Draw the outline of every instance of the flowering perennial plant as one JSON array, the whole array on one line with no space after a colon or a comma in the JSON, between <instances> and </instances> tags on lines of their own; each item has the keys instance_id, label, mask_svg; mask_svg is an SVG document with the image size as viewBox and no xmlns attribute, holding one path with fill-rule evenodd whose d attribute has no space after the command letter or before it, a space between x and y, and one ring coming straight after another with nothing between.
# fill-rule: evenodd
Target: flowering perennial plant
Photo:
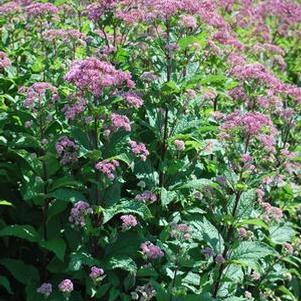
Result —
<instances>
[{"instance_id":1,"label":"flowering perennial plant","mask_svg":"<svg viewBox=\"0 0 301 301\"><path fill-rule=\"evenodd\" d=\"M301 242L301 147L301 71L300 67L301 3L297 0L69 0L5 0L0 3L0 246L0 301L128 301L133 300L148 301L260 301L301 300L300 282Z\"/></svg>"}]
</instances>

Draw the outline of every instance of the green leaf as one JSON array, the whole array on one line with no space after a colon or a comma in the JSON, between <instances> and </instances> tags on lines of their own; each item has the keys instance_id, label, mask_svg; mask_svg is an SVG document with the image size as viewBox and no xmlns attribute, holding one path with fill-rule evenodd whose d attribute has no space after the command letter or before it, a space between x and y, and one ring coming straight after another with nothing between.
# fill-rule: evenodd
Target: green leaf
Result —
<instances>
[{"instance_id":1,"label":"green leaf","mask_svg":"<svg viewBox=\"0 0 301 301\"><path fill-rule=\"evenodd\" d=\"M175 188L175 186L177 186L177 189L200 189L206 186L209 186L213 184L211 180L207 179L194 179L189 181L184 184L182 182L178 187L178 184L176 184L176 185L172 187Z\"/></svg>"},{"instance_id":2,"label":"green leaf","mask_svg":"<svg viewBox=\"0 0 301 301\"><path fill-rule=\"evenodd\" d=\"M238 226L253 225L263 228L267 230L270 228L268 226L263 220L259 219L243 219L245 220L241 220L238 224Z\"/></svg>"},{"instance_id":3,"label":"green leaf","mask_svg":"<svg viewBox=\"0 0 301 301\"><path fill-rule=\"evenodd\" d=\"M4 287L7 291L8 293L12 294L12 293L11 289L10 284L7 278L3 276L0 276L0 286Z\"/></svg>"},{"instance_id":4,"label":"green leaf","mask_svg":"<svg viewBox=\"0 0 301 301\"><path fill-rule=\"evenodd\" d=\"M84 200L86 199L84 195L80 192L72 189L64 188L60 188L62 189L58 189L48 195L50 196L57 200L59 200L67 202L72 202L72 203L76 202L80 200Z\"/></svg>"},{"instance_id":5,"label":"green leaf","mask_svg":"<svg viewBox=\"0 0 301 301\"><path fill-rule=\"evenodd\" d=\"M1 200L0 202L0 206L13 206L13 204L5 200Z\"/></svg>"},{"instance_id":6,"label":"green leaf","mask_svg":"<svg viewBox=\"0 0 301 301\"><path fill-rule=\"evenodd\" d=\"M37 232L32 226L28 225L10 225L0 230L0 237L7 236L12 236L24 239L32 242L36 242L39 240L39 236Z\"/></svg>"},{"instance_id":7,"label":"green leaf","mask_svg":"<svg viewBox=\"0 0 301 301\"><path fill-rule=\"evenodd\" d=\"M107 223L110 220L116 215L121 213L125 214L130 213L136 214L140 216L144 219L147 219L152 217L151 213L147 206L143 203L138 201L127 201L129 200L116 204L111 207L107 209L104 209L103 213L104 217L103 223Z\"/></svg>"},{"instance_id":8,"label":"green leaf","mask_svg":"<svg viewBox=\"0 0 301 301\"><path fill-rule=\"evenodd\" d=\"M98 265L98 261L95 259L94 259L92 255L82 251L78 251L70 254L70 260L69 264L68 269L72 271L78 271L81 269L82 265L86 265L90 266L94 265Z\"/></svg>"},{"instance_id":9,"label":"green leaf","mask_svg":"<svg viewBox=\"0 0 301 301\"><path fill-rule=\"evenodd\" d=\"M296 235L296 231L291 227L289 223L285 223L287 224L281 224L275 225L270 228L270 238L273 243L278 244L282 244L286 242L291 242L293 237Z\"/></svg>"},{"instance_id":10,"label":"green leaf","mask_svg":"<svg viewBox=\"0 0 301 301\"><path fill-rule=\"evenodd\" d=\"M200 221L195 221L190 224L194 228L193 235L194 238L200 241L204 241L216 252L214 253L220 254L223 250L224 246L224 242L222 237L214 225L211 224L205 217L201 217Z\"/></svg>"},{"instance_id":11,"label":"green leaf","mask_svg":"<svg viewBox=\"0 0 301 301\"><path fill-rule=\"evenodd\" d=\"M13 276L16 280L24 284L28 284L32 282L38 283L39 281L39 275L37 269L30 265L26 264L22 261L13 259L6 258L0 260L0 265L4 266Z\"/></svg>"},{"instance_id":12,"label":"green leaf","mask_svg":"<svg viewBox=\"0 0 301 301\"><path fill-rule=\"evenodd\" d=\"M171 203L176 197L177 196L176 192L172 191L167 191L163 186L161 189L161 196L160 198L162 206L167 207L167 205Z\"/></svg>"},{"instance_id":13,"label":"green leaf","mask_svg":"<svg viewBox=\"0 0 301 301\"><path fill-rule=\"evenodd\" d=\"M113 257L109 259L109 267L112 269L116 269L118 268L129 272L133 274L136 274L137 270L137 268L136 264L132 258L126 257L125 258L120 256L121 257Z\"/></svg>"},{"instance_id":14,"label":"green leaf","mask_svg":"<svg viewBox=\"0 0 301 301\"><path fill-rule=\"evenodd\" d=\"M241 265L244 266L248 266L252 268L257 271L259 270L259 259L261 259L269 255L276 255L276 253L272 248L265 244L260 242L254 241L244 241L239 244L237 248L234 249L230 258L231 261Z\"/></svg>"},{"instance_id":15,"label":"green leaf","mask_svg":"<svg viewBox=\"0 0 301 301\"><path fill-rule=\"evenodd\" d=\"M58 258L62 261L64 261L64 257L66 248L66 245L63 239L61 238L57 238L47 241L42 241L41 240L40 245L50 251L54 252Z\"/></svg>"}]
</instances>

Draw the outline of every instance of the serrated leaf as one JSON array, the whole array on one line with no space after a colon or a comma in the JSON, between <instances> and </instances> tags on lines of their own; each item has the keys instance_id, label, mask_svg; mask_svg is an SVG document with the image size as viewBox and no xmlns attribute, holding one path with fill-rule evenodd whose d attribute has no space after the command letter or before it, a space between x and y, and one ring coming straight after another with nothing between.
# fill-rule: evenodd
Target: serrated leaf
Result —
<instances>
[{"instance_id":1,"label":"serrated leaf","mask_svg":"<svg viewBox=\"0 0 301 301\"><path fill-rule=\"evenodd\" d=\"M104 217L103 223L107 223L110 220L116 215L122 213L124 214L129 213L137 214L138 215L144 219L148 219L152 216L150 211L147 206L143 203L138 201L124 201L116 204L107 209L104 209L103 213L103 217Z\"/></svg>"},{"instance_id":2,"label":"serrated leaf","mask_svg":"<svg viewBox=\"0 0 301 301\"><path fill-rule=\"evenodd\" d=\"M259 270L259 259L261 259L269 255L276 255L276 252L272 248L265 244L260 242L254 241L244 241L239 244L237 248L234 249L230 258L231 261L234 262L243 266L248 266L252 268L257 271Z\"/></svg>"},{"instance_id":3,"label":"serrated leaf","mask_svg":"<svg viewBox=\"0 0 301 301\"><path fill-rule=\"evenodd\" d=\"M222 237L214 225L211 224L205 217L201 217L200 221L195 221L191 223L191 227L192 226L194 230L192 236L196 239L200 241L203 241L214 250L216 254L220 254L223 250L224 246L224 242Z\"/></svg>"},{"instance_id":4,"label":"serrated leaf","mask_svg":"<svg viewBox=\"0 0 301 301\"><path fill-rule=\"evenodd\" d=\"M109 263L108 264L109 268L113 269L117 269L118 268L129 272L133 274L136 274L137 270L137 268L136 264L133 259L132 259L128 257L124 258L125 257L113 257L109 259Z\"/></svg>"},{"instance_id":5,"label":"serrated leaf","mask_svg":"<svg viewBox=\"0 0 301 301\"><path fill-rule=\"evenodd\" d=\"M275 225L270 228L270 238L273 243L278 244L282 244L286 242L290 242L295 235L296 235L296 231L290 226L291 225L287 223L285 224L281 224Z\"/></svg>"}]
</instances>

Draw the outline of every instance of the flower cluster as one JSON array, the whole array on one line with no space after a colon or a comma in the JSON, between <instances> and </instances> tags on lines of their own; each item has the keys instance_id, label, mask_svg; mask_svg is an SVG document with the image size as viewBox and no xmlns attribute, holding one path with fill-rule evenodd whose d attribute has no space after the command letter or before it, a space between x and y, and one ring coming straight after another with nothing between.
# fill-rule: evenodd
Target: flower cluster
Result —
<instances>
[{"instance_id":1,"label":"flower cluster","mask_svg":"<svg viewBox=\"0 0 301 301\"><path fill-rule=\"evenodd\" d=\"M57 101L59 96L58 97L58 92L56 88L51 85L50 83L44 82L39 82L35 83L31 86L28 89L24 88L26 92L26 98L24 104L25 107L33 109L35 108L35 104L37 104L40 109L43 105L43 100L46 96L48 91L52 96L51 97L51 98L53 102Z\"/></svg>"},{"instance_id":2,"label":"flower cluster","mask_svg":"<svg viewBox=\"0 0 301 301\"><path fill-rule=\"evenodd\" d=\"M220 127L220 138L227 139L231 139L236 130L240 131L246 139L250 140L254 138L258 139L263 145L266 150L273 152L275 151L274 144L277 131L269 117L266 116L258 112L248 112L244 113L237 111L228 115L224 119L224 123Z\"/></svg>"},{"instance_id":3,"label":"flower cluster","mask_svg":"<svg viewBox=\"0 0 301 301\"><path fill-rule=\"evenodd\" d=\"M78 60L73 62L68 72L65 76L65 80L73 84L81 91L87 91L91 93L96 96L100 96L102 93L104 88L111 87L119 87L125 84L129 88L133 88L135 85L133 81L131 80L131 76L129 72L125 72L115 69L115 67L107 62L92 57L84 60Z\"/></svg>"},{"instance_id":4,"label":"flower cluster","mask_svg":"<svg viewBox=\"0 0 301 301\"><path fill-rule=\"evenodd\" d=\"M117 131L118 129L122 129L122 127L125 131L130 132L131 130L131 126L130 121L127 116L118 114L116 113L112 113L110 117L111 125L113 131Z\"/></svg>"},{"instance_id":5,"label":"flower cluster","mask_svg":"<svg viewBox=\"0 0 301 301\"><path fill-rule=\"evenodd\" d=\"M72 223L77 226L83 227L85 224L85 217L93 212L92 208L90 206L87 202L83 201L78 201L78 202L74 204L73 208L71 210L69 218L69 222Z\"/></svg>"},{"instance_id":6,"label":"flower cluster","mask_svg":"<svg viewBox=\"0 0 301 301\"><path fill-rule=\"evenodd\" d=\"M38 3L33 3L27 6L26 6L25 10L29 17L41 17L47 15L51 16L55 16L59 14L59 10L57 7L50 3L46 3L36 2Z\"/></svg>"},{"instance_id":7,"label":"flower cluster","mask_svg":"<svg viewBox=\"0 0 301 301\"><path fill-rule=\"evenodd\" d=\"M190 226L186 224L172 224L171 227L171 237L178 238L182 238L186 240L189 240L191 237L191 232L192 230Z\"/></svg>"},{"instance_id":8,"label":"flower cluster","mask_svg":"<svg viewBox=\"0 0 301 301\"><path fill-rule=\"evenodd\" d=\"M282 212L281 208L275 207L273 206L269 203L265 202L261 202L260 204L264 211L263 218L265 221L269 222L270 220L274 220L279 222L283 216L283 212Z\"/></svg>"},{"instance_id":9,"label":"flower cluster","mask_svg":"<svg viewBox=\"0 0 301 301\"><path fill-rule=\"evenodd\" d=\"M123 94L123 98L126 102L126 103L135 108L140 108L143 104L143 100L136 94L131 92L127 92Z\"/></svg>"},{"instance_id":10,"label":"flower cluster","mask_svg":"<svg viewBox=\"0 0 301 301\"><path fill-rule=\"evenodd\" d=\"M152 203L157 201L157 195L150 191L145 191L141 194L139 194L135 196L135 200L142 201L146 201Z\"/></svg>"},{"instance_id":11,"label":"flower cluster","mask_svg":"<svg viewBox=\"0 0 301 301\"><path fill-rule=\"evenodd\" d=\"M78 42L85 45L86 35L75 29L51 29L49 30L44 31L42 35L45 40L49 42L56 42L60 40L65 43L74 42Z\"/></svg>"},{"instance_id":12,"label":"flower cluster","mask_svg":"<svg viewBox=\"0 0 301 301\"><path fill-rule=\"evenodd\" d=\"M104 270L101 268L94 266L92 266L90 272L89 277L94 280L97 280L100 276L104 275Z\"/></svg>"},{"instance_id":13,"label":"flower cluster","mask_svg":"<svg viewBox=\"0 0 301 301\"><path fill-rule=\"evenodd\" d=\"M141 160L144 161L146 160L148 155L149 155L149 152L146 147L145 144L141 143L137 143L136 141L131 140L130 142L129 140L129 144L134 155L135 154L138 158L139 156Z\"/></svg>"},{"instance_id":14,"label":"flower cluster","mask_svg":"<svg viewBox=\"0 0 301 301\"><path fill-rule=\"evenodd\" d=\"M61 137L58 142L57 142L55 147L56 149L57 154L60 159L60 163L63 165L71 164L77 161L78 160L77 155L78 146L71 140L67 137Z\"/></svg>"},{"instance_id":15,"label":"flower cluster","mask_svg":"<svg viewBox=\"0 0 301 301\"><path fill-rule=\"evenodd\" d=\"M178 151L184 151L185 149L185 142L181 140L175 140L174 143L175 146Z\"/></svg>"},{"instance_id":16,"label":"flower cluster","mask_svg":"<svg viewBox=\"0 0 301 301\"><path fill-rule=\"evenodd\" d=\"M41 294L47 297L49 297L51 295L52 291L52 284L50 283L44 283L37 289L37 293Z\"/></svg>"},{"instance_id":17,"label":"flower cluster","mask_svg":"<svg viewBox=\"0 0 301 301\"><path fill-rule=\"evenodd\" d=\"M69 98L75 98L75 101L72 102L65 105L62 110L64 112L65 118L69 120L73 120L82 113L84 112L87 106L87 102L85 98L79 95L70 95Z\"/></svg>"},{"instance_id":18,"label":"flower cluster","mask_svg":"<svg viewBox=\"0 0 301 301\"><path fill-rule=\"evenodd\" d=\"M162 250L157 246L148 241L142 244L141 245L141 249L143 253L147 258L152 259L156 259L164 256L164 254Z\"/></svg>"},{"instance_id":19,"label":"flower cluster","mask_svg":"<svg viewBox=\"0 0 301 301\"><path fill-rule=\"evenodd\" d=\"M119 165L119 162L116 160L103 160L103 161L96 163L95 168L101 172L108 178L111 180L114 180L115 178L115 173L116 169Z\"/></svg>"},{"instance_id":20,"label":"flower cluster","mask_svg":"<svg viewBox=\"0 0 301 301\"><path fill-rule=\"evenodd\" d=\"M73 282L69 279L64 279L58 286L59 290L63 293L67 293L67 294L71 293L74 289L74 287Z\"/></svg>"},{"instance_id":21,"label":"flower cluster","mask_svg":"<svg viewBox=\"0 0 301 301\"><path fill-rule=\"evenodd\" d=\"M4 69L10 66L11 64L11 63L8 57L5 52L1 51L0 52L0 70L3 69Z\"/></svg>"},{"instance_id":22,"label":"flower cluster","mask_svg":"<svg viewBox=\"0 0 301 301\"><path fill-rule=\"evenodd\" d=\"M135 216L131 215L122 215L120 218L122 222L122 228L125 230L127 230L133 227L136 227L138 223L138 222Z\"/></svg>"}]
</instances>

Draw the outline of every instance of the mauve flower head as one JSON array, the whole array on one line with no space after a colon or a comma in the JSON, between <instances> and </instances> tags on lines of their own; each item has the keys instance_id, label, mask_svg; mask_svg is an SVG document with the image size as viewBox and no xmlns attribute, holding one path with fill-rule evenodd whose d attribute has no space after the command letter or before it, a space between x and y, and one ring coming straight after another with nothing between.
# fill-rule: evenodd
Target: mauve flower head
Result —
<instances>
[{"instance_id":1,"label":"mauve flower head","mask_svg":"<svg viewBox=\"0 0 301 301\"><path fill-rule=\"evenodd\" d=\"M185 238L183 239L187 240L191 238L191 232L192 230L190 226L186 224L172 224L171 227L171 236L175 238Z\"/></svg>"},{"instance_id":2,"label":"mauve flower head","mask_svg":"<svg viewBox=\"0 0 301 301\"><path fill-rule=\"evenodd\" d=\"M24 125L25 128L31 128L32 124L33 126L33 122L31 119L30 121L26 121Z\"/></svg>"},{"instance_id":3,"label":"mauve flower head","mask_svg":"<svg viewBox=\"0 0 301 301\"><path fill-rule=\"evenodd\" d=\"M88 91L96 96L100 96L105 88L109 87L114 88L118 88L122 86L125 86L129 88L134 88L135 85L131 78L130 72L124 72L116 69L114 66L107 62L92 57L84 60L78 60L73 62L70 67L68 72L63 79L73 84L81 91Z\"/></svg>"},{"instance_id":4,"label":"mauve flower head","mask_svg":"<svg viewBox=\"0 0 301 301\"><path fill-rule=\"evenodd\" d=\"M89 276L91 279L95 280L104 274L104 270L101 268L95 266L91 267L91 268Z\"/></svg>"},{"instance_id":5,"label":"mauve flower head","mask_svg":"<svg viewBox=\"0 0 301 301\"><path fill-rule=\"evenodd\" d=\"M175 146L178 151L184 151L185 149L185 142L181 140L175 140L174 143Z\"/></svg>"},{"instance_id":6,"label":"mauve flower head","mask_svg":"<svg viewBox=\"0 0 301 301\"><path fill-rule=\"evenodd\" d=\"M63 293L71 293L74 289L73 282L69 279L64 279L58 286L59 290Z\"/></svg>"},{"instance_id":7,"label":"mauve flower head","mask_svg":"<svg viewBox=\"0 0 301 301\"><path fill-rule=\"evenodd\" d=\"M214 253L213 249L209 247L206 247L202 249L202 253L204 254L206 258L209 258L213 256L214 254Z\"/></svg>"},{"instance_id":8,"label":"mauve flower head","mask_svg":"<svg viewBox=\"0 0 301 301\"><path fill-rule=\"evenodd\" d=\"M293 254L294 250L293 246L289 243L287 242L286 241L283 245L283 246L285 250L288 254Z\"/></svg>"},{"instance_id":9,"label":"mauve flower head","mask_svg":"<svg viewBox=\"0 0 301 301\"><path fill-rule=\"evenodd\" d=\"M111 123L111 125L114 131L116 131L119 129L123 128L125 131L130 132L131 130L131 126L130 121L127 116L114 113L112 113L110 117Z\"/></svg>"},{"instance_id":10,"label":"mauve flower head","mask_svg":"<svg viewBox=\"0 0 301 301\"><path fill-rule=\"evenodd\" d=\"M239 111L236 111L224 117L224 121L220 128L220 132L219 137L222 139L231 139L236 133L237 135L237 130L241 131L245 138L252 139L252 138L256 139L261 142L266 150L270 152L274 152L275 150L276 135L278 132L274 125L269 117L258 112L248 112L244 113Z\"/></svg>"},{"instance_id":11,"label":"mauve flower head","mask_svg":"<svg viewBox=\"0 0 301 301\"><path fill-rule=\"evenodd\" d=\"M67 120L74 120L77 116L81 116L82 114L85 110L87 106L87 102L85 98L78 94L76 95L73 94L69 96L68 99L70 99L70 105L69 103L64 106L62 110Z\"/></svg>"},{"instance_id":12,"label":"mauve flower head","mask_svg":"<svg viewBox=\"0 0 301 301\"><path fill-rule=\"evenodd\" d=\"M247 230L246 229L242 227L243 228L239 228L238 233L239 231L239 237L241 238L245 238L248 234Z\"/></svg>"},{"instance_id":13,"label":"mauve flower head","mask_svg":"<svg viewBox=\"0 0 301 301\"><path fill-rule=\"evenodd\" d=\"M60 159L60 163L63 165L71 164L77 161L78 160L77 155L78 146L71 140L67 137L61 137L58 142L57 142L55 147L56 149L57 154Z\"/></svg>"},{"instance_id":14,"label":"mauve flower head","mask_svg":"<svg viewBox=\"0 0 301 301\"><path fill-rule=\"evenodd\" d=\"M122 226L123 230L127 230L133 227L136 227L138 224L138 222L135 216L128 214L130 215L122 215L120 218L122 222Z\"/></svg>"},{"instance_id":15,"label":"mauve flower head","mask_svg":"<svg viewBox=\"0 0 301 301\"><path fill-rule=\"evenodd\" d=\"M142 244L141 243L141 247L142 251L147 258L152 259L156 259L164 256L164 254L161 249L157 246L148 241Z\"/></svg>"},{"instance_id":16,"label":"mauve flower head","mask_svg":"<svg viewBox=\"0 0 301 301\"><path fill-rule=\"evenodd\" d=\"M148 155L149 155L149 152L146 147L145 144L141 143L136 143L138 142L132 140L128 142L131 148L132 153L139 157L140 157L141 160L144 161L146 160Z\"/></svg>"},{"instance_id":17,"label":"mauve flower head","mask_svg":"<svg viewBox=\"0 0 301 301\"><path fill-rule=\"evenodd\" d=\"M84 45L85 45L86 35L75 29L50 29L43 32L42 36L45 41L53 43L53 42L57 42L59 41L64 42L65 46L68 43L78 43Z\"/></svg>"},{"instance_id":18,"label":"mauve flower head","mask_svg":"<svg viewBox=\"0 0 301 301\"><path fill-rule=\"evenodd\" d=\"M135 200L141 201L145 201L150 202L152 203L157 201L157 195L150 191L145 191L141 194L139 194L135 196Z\"/></svg>"},{"instance_id":19,"label":"mauve flower head","mask_svg":"<svg viewBox=\"0 0 301 301\"><path fill-rule=\"evenodd\" d=\"M122 96L126 103L135 108L140 108L143 104L143 100L136 94L132 92L127 92L122 95Z\"/></svg>"},{"instance_id":20,"label":"mauve flower head","mask_svg":"<svg viewBox=\"0 0 301 301\"><path fill-rule=\"evenodd\" d=\"M52 292L52 284L50 283L44 283L37 289L37 293L44 295L46 297L50 296L50 295Z\"/></svg>"},{"instance_id":21,"label":"mauve flower head","mask_svg":"<svg viewBox=\"0 0 301 301\"><path fill-rule=\"evenodd\" d=\"M39 17L47 15L57 17L58 13L59 15L59 10L57 7L50 3L44 3L36 2L26 6L25 11L28 15L28 16L32 18L35 17Z\"/></svg>"},{"instance_id":22,"label":"mauve flower head","mask_svg":"<svg viewBox=\"0 0 301 301\"><path fill-rule=\"evenodd\" d=\"M215 262L219 264L223 264L225 261L225 257L224 259L223 255L220 254L215 257Z\"/></svg>"},{"instance_id":23,"label":"mauve flower head","mask_svg":"<svg viewBox=\"0 0 301 301\"><path fill-rule=\"evenodd\" d=\"M114 180L115 178L115 172L117 168L118 166L119 168L119 162L116 160L103 160L103 161L96 163L95 168L101 172L108 178L111 180Z\"/></svg>"},{"instance_id":24,"label":"mauve flower head","mask_svg":"<svg viewBox=\"0 0 301 301\"><path fill-rule=\"evenodd\" d=\"M10 66L11 64L11 63L8 57L5 52L1 51L0 52L0 70L3 69L4 69Z\"/></svg>"},{"instance_id":25,"label":"mauve flower head","mask_svg":"<svg viewBox=\"0 0 301 301\"><path fill-rule=\"evenodd\" d=\"M43 100L46 95L47 91L51 94L51 100L54 102L58 100L58 90L49 83L45 82L37 82L32 85L28 88L22 87L24 88L19 91L23 93L23 89L26 94L26 98L24 103L24 107L34 109L37 103L39 108L43 106Z\"/></svg>"},{"instance_id":26,"label":"mauve flower head","mask_svg":"<svg viewBox=\"0 0 301 301\"><path fill-rule=\"evenodd\" d=\"M180 25L182 25L182 26L187 28L194 29L197 27L197 20L194 16L190 15L184 15L180 17Z\"/></svg>"},{"instance_id":27,"label":"mauve flower head","mask_svg":"<svg viewBox=\"0 0 301 301\"><path fill-rule=\"evenodd\" d=\"M85 224L85 217L90 214L94 212L93 211L89 204L87 202L83 201L79 201L77 202L76 202L71 210L69 218L69 222L81 227L83 227Z\"/></svg>"}]
</instances>

